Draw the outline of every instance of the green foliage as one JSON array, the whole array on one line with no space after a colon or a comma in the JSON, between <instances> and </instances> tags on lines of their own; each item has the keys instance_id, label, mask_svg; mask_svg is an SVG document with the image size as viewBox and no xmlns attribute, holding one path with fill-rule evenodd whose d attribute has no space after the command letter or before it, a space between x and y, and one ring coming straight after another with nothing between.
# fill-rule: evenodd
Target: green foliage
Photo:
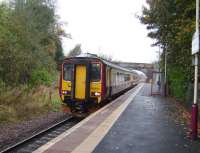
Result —
<instances>
[{"instance_id":1,"label":"green foliage","mask_svg":"<svg viewBox=\"0 0 200 153\"><path fill-rule=\"evenodd\" d=\"M61 106L62 103L60 99L56 98L58 99L54 99L51 101L52 109L53 112L58 112L60 110Z\"/></svg>"},{"instance_id":2,"label":"green foliage","mask_svg":"<svg viewBox=\"0 0 200 153\"><path fill-rule=\"evenodd\" d=\"M60 24L58 22L58 18L55 14L55 4L56 0L6 0L5 3L0 2L0 123L5 122L14 122L23 120L42 114L47 113L45 112L58 110L59 106L58 103L51 103L51 100L59 100L57 87L51 85L55 83L57 74L56 65L61 63L64 56L60 37L67 36L62 29Z\"/></svg>"},{"instance_id":3,"label":"green foliage","mask_svg":"<svg viewBox=\"0 0 200 153\"><path fill-rule=\"evenodd\" d=\"M54 75L55 77L55 74L53 75L49 73L49 72L44 69L36 69L36 71L35 69L31 75L31 77L29 83L31 86L42 85L47 85L47 86L51 85L51 84L55 79Z\"/></svg>"},{"instance_id":4,"label":"green foliage","mask_svg":"<svg viewBox=\"0 0 200 153\"><path fill-rule=\"evenodd\" d=\"M25 84L29 82L32 77L33 72L38 71L38 69L47 70L45 71L50 73L56 70L56 63L59 64L63 58L63 52L60 37L61 36L65 35L58 22L56 17L55 12L54 0L10 0L10 5L0 4L0 65L0 78L6 85L11 86L17 86L21 84Z\"/></svg>"},{"instance_id":5,"label":"green foliage","mask_svg":"<svg viewBox=\"0 0 200 153\"><path fill-rule=\"evenodd\" d=\"M161 64L163 70L164 68L164 55L167 51L167 65L169 73L168 74L169 79L170 87L173 91L172 92L174 96L184 99L184 95L186 91L186 87L191 80L193 76L193 72L191 50L191 43L192 35L195 29L195 1L191 0L147 0L148 7L143 7L143 14L140 18L141 22L146 25L148 30L150 31L148 34L149 37L154 39L157 41L153 45L162 47L163 51L161 58L162 59ZM184 89L182 95L180 92L181 89ZM174 67L176 67L176 74L174 71ZM177 76L181 80L179 82Z\"/></svg>"},{"instance_id":6,"label":"green foliage","mask_svg":"<svg viewBox=\"0 0 200 153\"><path fill-rule=\"evenodd\" d=\"M183 75L184 73L183 69L178 67L172 67L169 72L170 74L168 79L169 79L170 84L173 84L170 87L170 93L171 95L180 99L184 99L185 101L185 95L187 88L186 83L185 85L185 80L187 79L183 78L186 76Z\"/></svg>"},{"instance_id":7,"label":"green foliage","mask_svg":"<svg viewBox=\"0 0 200 153\"><path fill-rule=\"evenodd\" d=\"M0 79L0 89L4 89L5 87L5 82L4 84L3 80Z\"/></svg>"},{"instance_id":8,"label":"green foliage","mask_svg":"<svg viewBox=\"0 0 200 153\"><path fill-rule=\"evenodd\" d=\"M81 48L81 44L77 44L72 50L70 50L67 56L70 57L76 56L81 54L82 52Z\"/></svg>"},{"instance_id":9,"label":"green foliage","mask_svg":"<svg viewBox=\"0 0 200 153\"><path fill-rule=\"evenodd\" d=\"M32 89L26 90L28 86L22 86L20 87L12 88L12 90L8 90L4 91L0 97L0 125L10 123L14 123L26 120L30 120L32 118L43 115L49 112L61 111L61 102L60 98L58 94L58 88L54 86L46 87L48 86L39 86Z\"/></svg>"},{"instance_id":10,"label":"green foliage","mask_svg":"<svg viewBox=\"0 0 200 153\"><path fill-rule=\"evenodd\" d=\"M62 45L60 40L56 43L57 49L55 55L55 61L56 61L58 66L63 62L64 56Z\"/></svg>"}]
</instances>

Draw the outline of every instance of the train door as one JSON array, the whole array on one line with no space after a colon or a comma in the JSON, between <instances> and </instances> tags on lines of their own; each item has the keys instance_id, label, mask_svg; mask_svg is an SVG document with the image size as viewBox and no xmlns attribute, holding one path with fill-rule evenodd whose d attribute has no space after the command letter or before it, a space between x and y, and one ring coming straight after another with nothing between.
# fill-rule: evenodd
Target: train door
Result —
<instances>
[{"instance_id":1,"label":"train door","mask_svg":"<svg viewBox=\"0 0 200 153\"><path fill-rule=\"evenodd\" d=\"M106 80L107 94L106 92L107 96L107 97L111 96L111 69L112 68L108 67L106 69Z\"/></svg>"},{"instance_id":2,"label":"train door","mask_svg":"<svg viewBox=\"0 0 200 153\"><path fill-rule=\"evenodd\" d=\"M86 91L86 65L76 65L75 78L75 98L78 99L83 99L87 98L85 97L86 93L85 95Z\"/></svg>"}]
</instances>

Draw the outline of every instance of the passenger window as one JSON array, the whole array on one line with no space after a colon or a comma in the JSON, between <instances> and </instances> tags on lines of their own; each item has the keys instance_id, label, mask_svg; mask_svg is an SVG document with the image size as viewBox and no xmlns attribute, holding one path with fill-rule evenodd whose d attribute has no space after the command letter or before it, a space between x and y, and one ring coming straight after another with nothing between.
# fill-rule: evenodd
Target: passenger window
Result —
<instances>
[{"instance_id":1,"label":"passenger window","mask_svg":"<svg viewBox=\"0 0 200 153\"><path fill-rule=\"evenodd\" d=\"M125 76L125 81L130 81L130 76L131 75L127 74Z\"/></svg>"},{"instance_id":2,"label":"passenger window","mask_svg":"<svg viewBox=\"0 0 200 153\"><path fill-rule=\"evenodd\" d=\"M63 69L63 76L64 80L69 81L73 80L72 79L73 71L73 65L71 64L64 64Z\"/></svg>"},{"instance_id":3,"label":"passenger window","mask_svg":"<svg viewBox=\"0 0 200 153\"><path fill-rule=\"evenodd\" d=\"M100 81L100 64L92 64L91 67L91 81L96 82Z\"/></svg>"}]
</instances>

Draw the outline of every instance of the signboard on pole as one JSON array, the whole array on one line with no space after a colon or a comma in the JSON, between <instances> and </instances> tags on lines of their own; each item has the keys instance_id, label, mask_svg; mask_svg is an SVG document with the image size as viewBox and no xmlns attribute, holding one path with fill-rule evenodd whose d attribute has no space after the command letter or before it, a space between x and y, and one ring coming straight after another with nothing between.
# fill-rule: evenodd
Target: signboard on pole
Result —
<instances>
[{"instance_id":1,"label":"signboard on pole","mask_svg":"<svg viewBox=\"0 0 200 153\"><path fill-rule=\"evenodd\" d=\"M197 54L195 53L199 52L199 47L200 49L199 44L199 35L196 31L193 35L192 42L192 55Z\"/></svg>"}]
</instances>

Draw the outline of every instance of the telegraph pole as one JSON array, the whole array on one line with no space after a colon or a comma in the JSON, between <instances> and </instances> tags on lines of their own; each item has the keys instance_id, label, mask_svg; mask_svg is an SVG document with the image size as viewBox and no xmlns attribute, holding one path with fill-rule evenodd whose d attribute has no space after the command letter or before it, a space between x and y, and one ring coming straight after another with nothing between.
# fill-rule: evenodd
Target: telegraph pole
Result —
<instances>
[{"instance_id":1,"label":"telegraph pole","mask_svg":"<svg viewBox=\"0 0 200 153\"><path fill-rule=\"evenodd\" d=\"M192 117L190 118L192 118L191 123L191 138L192 140L196 140L197 139L198 131L197 132L198 126L198 107L197 100L198 84L198 60L199 44L199 0L196 0L196 31L193 37L192 46L192 54L194 54L195 58L194 64L195 68L194 81L194 97L192 107L192 115L191 113Z\"/></svg>"}]
</instances>

